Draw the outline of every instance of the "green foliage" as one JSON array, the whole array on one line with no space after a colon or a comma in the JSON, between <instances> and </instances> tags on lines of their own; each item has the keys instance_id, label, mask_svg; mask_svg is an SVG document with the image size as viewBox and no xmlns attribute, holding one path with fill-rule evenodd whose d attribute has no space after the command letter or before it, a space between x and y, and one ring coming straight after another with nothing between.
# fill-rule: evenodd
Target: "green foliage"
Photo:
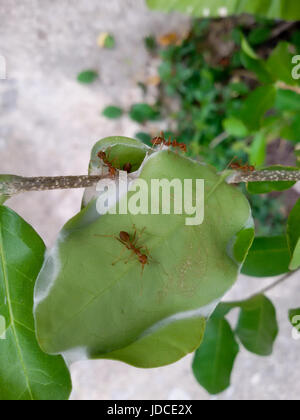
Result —
<instances>
[{"instance_id":1,"label":"green foliage","mask_svg":"<svg viewBox=\"0 0 300 420\"><path fill-rule=\"evenodd\" d=\"M121 108L114 106L107 106L103 111L103 116L104 116L110 119L117 119L121 117L123 113L123 111Z\"/></svg>"},{"instance_id":2,"label":"green foliage","mask_svg":"<svg viewBox=\"0 0 300 420\"><path fill-rule=\"evenodd\" d=\"M298 309L293 309L289 310L289 319L292 325L298 328L297 329L300 333L300 308L296 308Z\"/></svg>"},{"instance_id":3,"label":"green foliage","mask_svg":"<svg viewBox=\"0 0 300 420\"><path fill-rule=\"evenodd\" d=\"M104 44L104 48L111 49L113 49L115 46L115 39L113 35L109 34L105 37Z\"/></svg>"},{"instance_id":4,"label":"green foliage","mask_svg":"<svg viewBox=\"0 0 300 420\"><path fill-rule=\"evenodd\" d=\"M271 302L263 295L256 295L245 301L236 302L220 303L207 323L206 330L202 344L195 353L193 364L193 371L196 378L201 385L211 394L217 394L229 387L230 383L233 366L239 350L238 340L250 352L262 356L266 356L272 353L275 340L278 334L278 327L275 308ZM233 330L228 322L225 318L232 309L239 309L239 316L236 328Z\"/></svg>"},{"instance_id":5,"label":"green foliage","mask_svg":"<svg viewBox=\"0 0 300 420\"><path fill-rule=\"evenodd\" d=\"M153 121L157 120L160 116L160 114L158 110L154 107L147 104L142 103L138 104L132 105L129 115L131 119L141 124L146 122L147 121Z\"/></svg>"},{"instance_id":6,"label":"green foliage","mask_svg":"<svg viewBox=\"0 0 300 420\"><path fill-rule=\"evenodd\" d=\"M256 166L254 167L258 168L264 165L265 163L267 152L267 142L265 134L262 132L258 132L254 137L251 146L250 152L249 154L250 164Z\"/></svg>"},{"instance_id":7,"label":"green foliage","mask_svg":"<svg viewBox=\"0 0 300 420\"><path fill-rule=\"evenodd\" d=\"M99 76L97 71L93 70L88 70L81 72L78 76L78 81L83 84L90 84L94 82Z\"/></svg>"},{"instance_id":8,"label":"green foliage","mask_svg":"<svg viewBox=\"0 0 300 420\"><path fill-rule=\"evenodd\" d=\"M240 305L241 309L236 331L237 335L244 346L248 351L261 356L267 356L272 354L275 340L278 334L278 328L275 309L271 301L262 295L258 295L244 302Z\"/></svg>"},{"instance_id":9,"label":"green foliage","mask_svg":"<svg viewBox=\"0 0 300 420\"><path fill-rule=\"evenodd\" d=\"M192 369L197 380L210 394L217 394L223 391L229 387L231 374L236 357L239 351L239 346L229 323L224 318L214 317L213 315L207 323L206 330L203 343L195 353Z\"/></svg>"},{"instance_id":10,"label":"green foliage","mask_svg":"<svg viewBox=\"0 0 300 420\"><path fill-rule=\"evenodd\" d=\"M97 155L100 150L110 150L111 159L118 155L121 165L128 160L128 153L136 156L137 150L143 152L142 163L146 150L152 155L144 162L138 179L146 181L149 187L152 179L205 179L206 215L202 226L185 226L187 213L164 215L160 208L160 214L137 214L134 218L135 227L140 232L145 229L139 240L140 246L147 247L152 258L141 276L141 263L116 239L122 230L134 235L132 215L99 215L96 210L96 203L90 190L90 200L85 200L85 208L65 226L54 248L49 254L39 276L36 289L37 303L35 310L38 341L47 353L58 353L82 347L90 358L113 358L141 367L154 367L172 363L198 347L203 337L205 318L224 294L234 283L253 239L254 232L251 228L251 218L249 204L241 192L230 186L209 165L199 164L171 151L149 151L141 142L122 138L111 138L100 141L93 149L90 167L92 173L102 172ZM123 200L132 199L136 193L132 189ZM236 252L236 241L241 244L241 252ZM123 257L117 264L112 265L119 256Z\"/></svg>"},{"instance_id":11,"label":"green foliage","mask_svg":"<svg viewBox=\"0 0 300 420\"><path fill-rule=\"evenodd\" d=\"M256 132L262 128L263 123L266 112L272 108L275 102L276 96L276 90L274 86L262 86L251 92L248 96L243 103L240 113L240 117L251 133L252 132Z\"/></svg>"},{"instance_id":12,"label":"green foliage","mask_svg":"<svg viewBox=\"0 0 300 420\"><path fill-rule=\"evenodd\" d=\"M69 372L61 356L48 356L41 351L36 340L34 320L32 312L33 308L33 291L36 278L42 265L45 248L44 243L33 229L13 211L1 205L0 210L0 315L5 318L5 332L6 338L0 341L0 400L59 400L68 399L71 389Z\"/></svg>"},{"instance_id":13,"label":"green foliage","mask_svg":"<svg viewBox=\"0 0 300 420\"><path fill-rule=\"evenodd\" d=\"M288 242L290 253L292 258L289 269L294 270L300 268L300 198L291 212L288 220L287 231Z\"/></svg>"},{"instance_id":14,"label":"green foliage","mask_svg":"<svg viewBox=\"0 0 300 420\"><path fill-rule=\"evenodd\" d=\"M255 277L268 277L275 276L289 272L290 256L286 237L281 236L279 237L257 237L254 241L242 270L244 274Z\"/></svg>"},{"instance_id":15,"label":"green foliage","mask_svg":"<svg viewBox=\"0 0 300 420\"><path fill-rule=\"evenodd\" d=\"M208 14L212 17L217 17L236 14L249 13L273 19L281 19L294 21L300 19L300 7L298 3L293 0L251 0L239 1L229 0L225 2L221 0L147 0L148 6L152 9L158 9L166 12L177 11L190 15L200 17L204 17Z\"/></svg>"}]
</instances>

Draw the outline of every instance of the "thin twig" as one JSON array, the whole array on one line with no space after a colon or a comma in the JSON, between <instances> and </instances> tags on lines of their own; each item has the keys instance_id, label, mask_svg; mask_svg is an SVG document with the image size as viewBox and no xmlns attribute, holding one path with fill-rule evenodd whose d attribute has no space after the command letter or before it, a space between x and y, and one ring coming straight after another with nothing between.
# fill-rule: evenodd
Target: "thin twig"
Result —
<instances>
[{"instance_id":1,"label":"thin twig","mask_svg":"<svg viewBox=\"0 0 300 420\"><path fill-rule=\"evenodd\" d=\"M10 196L20 193L24 192L33 191L40 191L62 189L70 189L85 188L90 187L98 183L99 181L107 178L107 175L83 175L79 176L70 176L48 177L13 177L10 180L0 181L0 193Z\"/></svg>"},{"instance_id":2,"label":"thin twig","mask_svg":"<svg viewBox=\"0 0 300 420\"><path fill-rule=\"evenodd\" d=\"M288 170L263 170L261 171L252 171L254 172L249 171L245 172L246 171L236 171L233 175L228 178L227 182L235 184L239 183L258 182L280 182L284 181L291 182L295 182L300 181L300 170L286 171Z\"/></svg>"},{"instance_id":3,"label":"thin twig","mask_svg":"<svg viewBox=\"0 0 300 420\"><path fill-rule=\"evenodd\" d=\"M11 196L20 193L30 191L40 191L62 189L75 189L91 187L97 184L101 180L108 178L107 175L81 175L79 176L69 176L47 177L30 177L30 178L15 176L9 176L5 179L0 181L0 194ZM265 170L263 171L246 172L240 171L233 171L233 173L227 180L228 183L266 182L267 181L277 182L282 181L288 181L295 182L300 181L300 170L291 171L279 170Z\"/></svg>"},{"instance_id":4,"label":"thin twig","mask_svg":"<svg viewBox=\"0 0 300 420\"><path fill-rule=\"evenodd\" d=\"M256 293L255 294L254 296L261 294L264 294L268 292L276 287L280 285L295 275L297 272L300 273L300 270L296 270L298 271L293 271L287 274L281 278L270 285L266 287L260 291Z\"/></svg>"}]
</instances>

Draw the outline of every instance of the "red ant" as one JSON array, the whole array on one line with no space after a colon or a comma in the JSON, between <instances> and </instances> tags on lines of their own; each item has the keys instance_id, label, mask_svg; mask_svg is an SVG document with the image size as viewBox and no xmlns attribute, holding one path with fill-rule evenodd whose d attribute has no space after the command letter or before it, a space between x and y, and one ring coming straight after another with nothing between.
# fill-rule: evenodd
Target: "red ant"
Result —
<instances>
[{"instance_id":1,"label":"red ant","mask_svg":"<svg viewBox=\"0 0 300 420\"><path fill-rule=\"evenodd\" d=\"M128 162L124 164L123 169L125 171L128 173L130 173L132 169L132 166L130 162Z\"/></svg>"},{"instance_id":2,"label":"red ant","mask_svg":"<svg viewBox=\"0 0 300 420\"><path fill-rule=\"evenodd\" d=\"M167 142L165 136L163 132L161 132L161 136L155 137L153 138L151 142L154 146L163 144L164 145L170 147L176 148L178 147L181 151L186 152L187 152L187 147L185 143L178 143L176 139L172 141L170 136Z\"/></svg>"},{"instance_id":3,"label":"red ant","mask_svg":"<svg viewBox=\"0 0 300 420\"><path fill-rule=\"evenodd\" d=\"M103 162L107 167L109 170L109 174L111 177L115 177L117 172L117 169L113 167L111 162L108 159L106 152L102 151L101 150L98 154L98 156Z\"/></svg>"},{"instance_id":4,"label":"red ant","mask_svg":"<svg viewBox=\"0 0 300 420\"><path fill-rule=\"evenodd\" d=\"M150 254L149 253L148 249L144 246L137 246L138 244L137 229L134 227L135 230L132 239L131 238L129 233L124 231L119 232L119 237L115 236L107 235L94 235L97 236L113 237L117 240L135 255L138 257L138 261L141 263L142 267L142 271L141 275L143 275L145 265L149 264L149 258L151 257L142 252L142 249L144 249L146 253ZM118 258L118 260L112 263L112 265L116 265L119 260ZM140 236L141 236L145 230L145 228L141 231Z\"/></svg>"},{"instance_id":5,"label":"red ant","mask_svg":"<svg viewBox=\"0 0 300 420\"><path fill-rule=\"evenodd\" d=\"M245 172L252 172L256 170L255 166L247 164L243 164L241 160L240 160L236 162L234 161L238 158L236 156L229 165L230 168L234 170L239 170Z\"/></svg>"}]
</instances>

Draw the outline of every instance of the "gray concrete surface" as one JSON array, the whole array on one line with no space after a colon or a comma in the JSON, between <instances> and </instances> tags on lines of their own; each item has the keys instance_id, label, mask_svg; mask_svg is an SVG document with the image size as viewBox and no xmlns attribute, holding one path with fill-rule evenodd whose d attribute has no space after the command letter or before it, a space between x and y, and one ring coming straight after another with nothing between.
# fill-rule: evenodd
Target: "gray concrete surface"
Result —
<instances>
[{"instance_id":1,"label":"gray concrete surface","mask_svg":"<svg viewBox=\"0 0 300 420\"><path fill-rule=\"evenodd\" d=\"M126 117L118 121L108 121L100 115L102 108L109 104L118 104L126 108L133 102L141 100L143 95L135 83L154 73L156 63L151 62L143 46L143 37L153 32L162 34L175 29L184 32L188 24L187 17L175 15L169 16L148 11L143 0L87 0L80 2L73 0L5 0L0 3L0 53L7 61L7 80L0 80L0 172L30 176L43 175L81 174L86 173L91 146L100 138L113 134L133 136L138 127ZM217 399L299 399L300 341L293 341L287 315L288 308L300 307L299 278L295 278L271 292L270 296L278 309L280 332L272 357L260 358L242 351L237 361L230 388ZM211 398L195 382L190 369L191 356L173 365L153 370L139 370L117 362L101 361L78 363L72 367L74 386L72 399L123 399L180 398L206 399ZM36 228L48 245L52 243L63 224L79 210L82 191L34 193L21 195L7 203ZM270 280L249 279L241 278L237 286L231 293L231 297L241 298L264 286ZM88 68L98 69L100 81L91 86L83 86L77 83L76 77L79 72ZM116 38L116 49L112 51L101 50L96 43L98 34L104 31L112 32Z\"/></svg>"}]
</instances>

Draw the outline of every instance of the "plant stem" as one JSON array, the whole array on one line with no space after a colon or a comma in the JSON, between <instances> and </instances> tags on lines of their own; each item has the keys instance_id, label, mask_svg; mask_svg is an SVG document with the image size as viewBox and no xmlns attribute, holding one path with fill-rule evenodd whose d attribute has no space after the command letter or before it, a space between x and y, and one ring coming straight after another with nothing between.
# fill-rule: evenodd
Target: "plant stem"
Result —
<instances>
[{"instance_id":1,"label":"plant stem","mask_svg":"<svg viewBox=\"0 0 300 420\"><path fill-rule=\"evenodd\" d=\"M270 291L276 287L280 285L295 275L297 272L300 273L300 270L296 270L289 273L284 276L270 285L258 292L253 296L255 296L259 294L264 294Z\"/></svg>"},{"instance_id":2,"label":"plant stem","mask_svg":"<svg viewBox=\"0 0 300 420\"><path fill-rule=\"evenodd\" d=\"M22 177L15 177L11 180L0 181L0 193L10 196L23 192L34 191L40 191L60 189L68 189L85 188L90 187L96 184L101 180L107 178L107 176L93 175L82 175L80 176L70 176L48 177L32 177L28 178Z\"/></svg>"},{"instance_id":3,"label":"plant stem","mask_svg":"<svg viewBox=\"0 0 300 420\"><path fill-rule=\"evenodd\" d=\"M60 189L66 189L85 188L90 187L98 183L99 181L108 177L107 175L82 175L78 176L69 176L47 177L33 177L27 178L25 177L11 176L7 179L0 178L0 194L11 196L22 192L33 191L40 191ZM227 181L229 183L256 182L260 182L273 181L271 182L288 181L295 182L300 181L300 170L291 171L279 170L265 170L261 171L248 172L238 171L234 171Z\"/></svg>"},{"instance_id":4,"label":"plant stem","mask_svg":"<svg viewBox=\"0 0 300 420\"><path fill-rule=\"evenodd\" d=\"M255 171L251 172L249 171L245 172L241 171L237 171L228 179L228 183L257 182L269 182L267 181L275 182L279 182L286 181L295 182L300 181L300 170L287 171L285 170L264 170L260 171Z\"/></svg>"}]
</instances>

